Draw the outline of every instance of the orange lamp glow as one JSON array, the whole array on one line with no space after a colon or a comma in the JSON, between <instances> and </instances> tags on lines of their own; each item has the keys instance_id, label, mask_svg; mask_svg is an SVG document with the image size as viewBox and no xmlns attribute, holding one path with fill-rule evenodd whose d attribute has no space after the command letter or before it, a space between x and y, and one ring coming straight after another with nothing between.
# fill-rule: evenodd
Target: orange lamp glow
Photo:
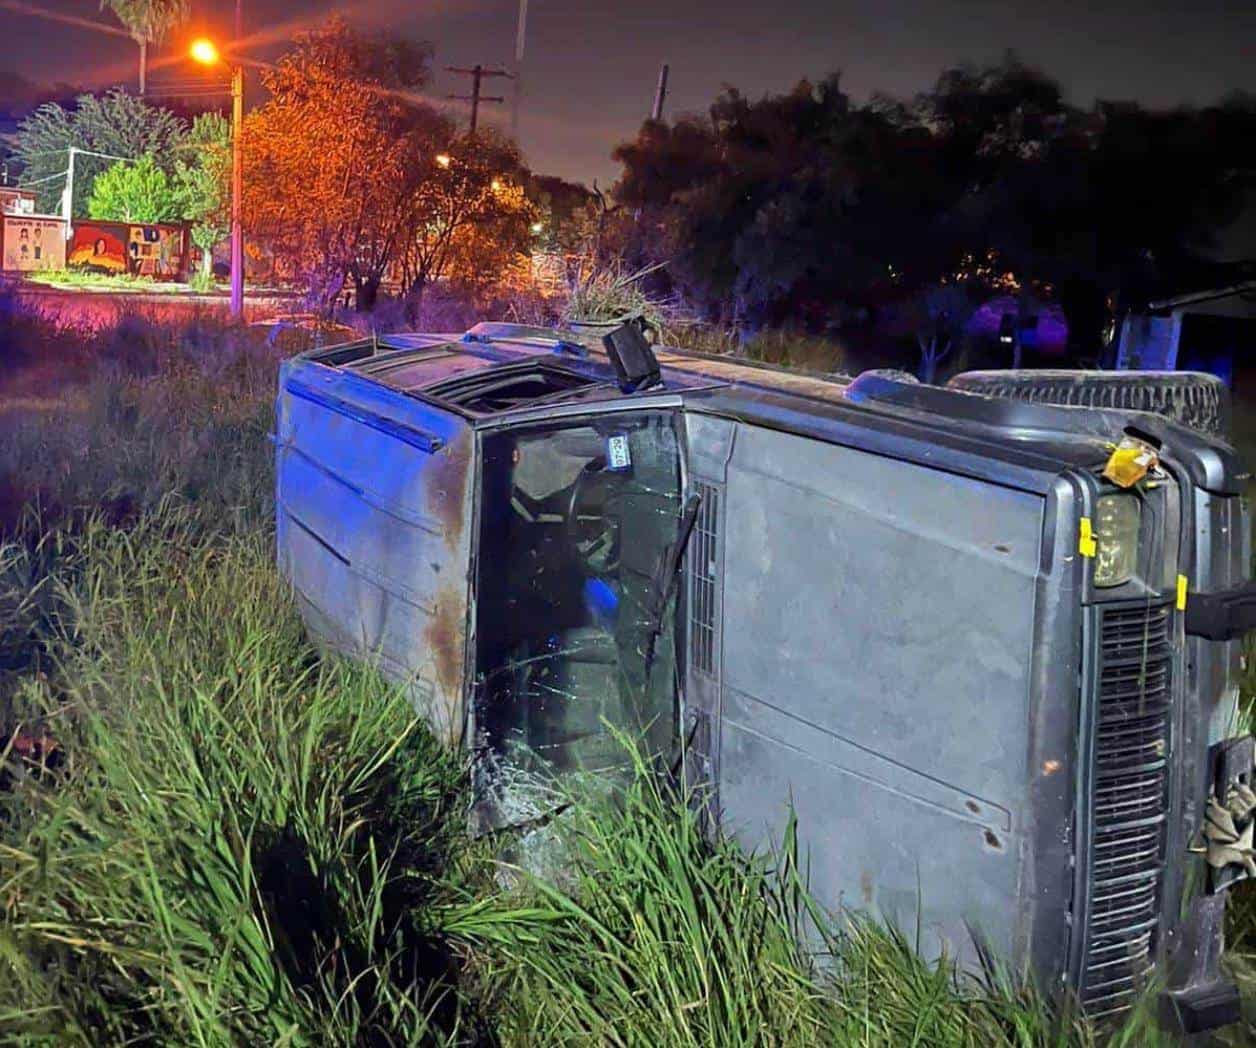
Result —
<instances>
[{"instance_id":1,"label":"orange lamp glow","mask_svg":"<svg viewBox=\"0 0 1256 1048\"><path fill-rule=\"evenodd\" d=\"M192 43L189 54L196 62L206 65L213 65L219 63L220 57L217 47L208 38L199 38Z\"/></svg>"},{"instance_id":2,"label":"orange lamp glow","mask_svg":"<svg viewBox=\"0 0 1256 1048\"><path fill-rule=\"evenodd\" d=\"M451 157L444 153L436 155L435 159L437 164L444 168L448 168L451 163Z\"/></svg>"}]
</instances>

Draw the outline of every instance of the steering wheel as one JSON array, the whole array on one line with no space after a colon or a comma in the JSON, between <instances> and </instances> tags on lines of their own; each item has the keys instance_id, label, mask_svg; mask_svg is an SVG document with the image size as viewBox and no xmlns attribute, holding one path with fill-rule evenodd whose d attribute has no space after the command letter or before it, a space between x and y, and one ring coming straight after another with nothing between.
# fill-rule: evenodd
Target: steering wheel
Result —
<instances>
[{"instance_id":1,"label":"steering wheel","mask_svg":"<svg viewBox=\"0 0 1256 1048\"><path fill-rule=\"evenodd\" d=\"M606 514L606 507L616 476L607 470L605 458L599 457L588 462L577 475L571 486L565 521L568 541L582 567L592 576L614 575L618 570L620 555L620 538L618 521Z\"/></svg>"}]
</instances>

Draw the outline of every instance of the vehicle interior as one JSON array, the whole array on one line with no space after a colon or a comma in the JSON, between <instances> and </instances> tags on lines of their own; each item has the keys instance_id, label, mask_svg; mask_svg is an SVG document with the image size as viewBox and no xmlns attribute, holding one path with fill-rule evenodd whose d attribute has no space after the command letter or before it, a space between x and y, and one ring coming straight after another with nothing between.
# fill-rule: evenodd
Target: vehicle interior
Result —
<instances>
[{"instance_id":1,"label":"vehicle interior","mask_svg":"<svg viewBox=\"0 0 1256 1048\"><path fill-rule=\"evenodd\" d=\"M660 575L677 533L681 503L678 439L669 413L616 414L574 424L508 430L485 438L477 592L476 717L477 746L502 764L530 774L605 773L625 763L627 753L616 731L634 738L652 754L669 748L675 723L674 596L659 603Z\"/></svg>"}]
</instances>

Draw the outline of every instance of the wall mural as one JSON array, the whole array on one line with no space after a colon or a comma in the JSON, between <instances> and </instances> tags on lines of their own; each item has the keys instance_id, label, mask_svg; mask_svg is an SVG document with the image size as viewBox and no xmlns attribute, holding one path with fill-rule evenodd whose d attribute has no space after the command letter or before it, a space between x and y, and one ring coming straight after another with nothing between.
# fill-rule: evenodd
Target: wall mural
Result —
<instances>
[{"instance_id":1,"label":"wall mural","mask_svg":"<svg viewBox=\"0 0 1256 1048\"><path fill-rule=\"evenodd\" d=\"M76 222L68 261L69 265L164 279L177 279L184 276L187 264L185 231L182 227L169 225L117 223L85 220Z\"/></svg>"},{"instance_id":2,"label":"wall mural","mask_svg":"<svg viewBox=\"0 0 1256 1048\"><path fill-rule=\"evenodd\" d=\"M3 259L1 269L12 271L60 270L65 267L65 244L62 223L59 219L5 215L3 221L2 239L3 243Z\"/></svg>"},{"instance_id":3,"label":"wall mural","mask_svg":"<svg viewBox=\"0 0 1256 1048\"><path fill-rule=\"evenodd\" d=\"M112 273L124 273L129 271L126 243L128 229L126 225L85 222L81 222L75 225L68 261L69 266L97 269Z\"/></svg>"}]
</instances>

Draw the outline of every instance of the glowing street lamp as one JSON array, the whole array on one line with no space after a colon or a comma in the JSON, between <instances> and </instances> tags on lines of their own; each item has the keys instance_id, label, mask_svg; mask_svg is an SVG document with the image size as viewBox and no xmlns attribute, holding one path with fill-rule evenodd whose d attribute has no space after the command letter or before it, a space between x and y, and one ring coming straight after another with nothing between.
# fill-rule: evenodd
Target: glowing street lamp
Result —
<instances>
[{"instance_id":1,"label":"glowing street lamp","mask_svg":"<svg viewBox=\"0 0 1256 1048\"><path fill-rule=\"evenodd\" d=\"M538 235L542 233L544 229L544 227L542 223L538 221L531 224L530 230L534 235Z\"/></svg>"},{"instance_id":2,"label":"glowing street lamp","mask_svg":"<svg viewBox=\"0 0 1256 1048\"><path fill-rule=\"evenodd\" d=\"M451 157L447 154L442 153L435 156L436 163L443 168L448 168L452 161Z\"/></svg>"},{"instance_id":3,"label":"glowing street lamp","mask_svg":"<svg viewBox=\"0 0 1256 1048\"><path fill-rule=\"evenodd\" d=\"M236 62L231 67L232 120L231 125L232 147L231 228L230 287L230 313L233 320L240 320L243 316L243 295L244 261L242 219L242 152L241 133L243 113L243 66ZM194 61L207 66L214 66L224 61L213 41L201 37L191 44L189 54Z\"/></svg>"},{"instance_id":4,"label":"glowing street lamp","mask_svg":"<svg viewBox=\"0 0 1256 1048\"><path fill-rule=\"evenodd\" d=\"M205 38L199 38L190 45L190 56L198 63L209 66L216 65L220 60L219 52L213 42Z\"/></svg>"}]
</instances>

